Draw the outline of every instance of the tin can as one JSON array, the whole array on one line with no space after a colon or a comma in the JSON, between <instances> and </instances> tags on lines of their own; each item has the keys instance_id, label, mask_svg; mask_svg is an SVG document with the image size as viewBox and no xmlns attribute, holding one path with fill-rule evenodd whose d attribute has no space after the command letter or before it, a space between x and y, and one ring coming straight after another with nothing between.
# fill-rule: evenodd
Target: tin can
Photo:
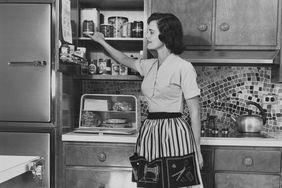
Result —
<instances>
[{"instance_id":1,"label":"tin can","mask_svg":"<svg viewBox=\"0 0 282 188\"><path fill-rule=\"evenodd\" d=\"M111 75L111 59L105 59L106 65L104 74L109 75Z\"/></svg>"},{"instance_id":2,"label":"tin can","mask_svg":"<svg viewBox=\"0 0 282 188\"><path fill-rule=\"evenodd\" d=\"M114 62L113 62L111 66L112 68L111 74L114 75L119 75L120 67L118 63Z\"/></svg>"},{"instance_id":3,"label":"tin can","mask_svg":"<svg viewBox=\"0 0 282 188\"><path fill-rule=\"evenodd\" d=\"M104 34L104 37L113 37L113 33L114 29L112 25L108 24L101 24L100 27L100 32Z\"/></svg>"},{"instance_id":4,"label":"tin can","mask_svg":"<svg viewBox=\"0 0 282 188\"><path fill-rule=\"evenodd\" d=\"M97 59L93 60L89 63L88 68L89 70L89 74L92 75L97 73L97 60L95 60Z\"/></svg>"},{"instance_id":5,"label":"tin can","mask_svg":"<svg viewBox=\"0 0 282 188\"><path fill-rule=\"evenodd\" d=\"M128 75L128 67L123 65L120 65L120 67L119 74L122 75Z\"/></svg>"},{"instance_id":6,"label":"tin can","mask_svg":"<svg viewBox=\"0 0 282 188\"><path fill-rule=\"evenodd\" d=\"M132 27L133 23L132 22L128 22L127 25L127 35L128 37L132 37Z\"/></svg>"},{"instance_id":7,"label":"tin can","mask_svg":"<svg viewBox=\"0 0 282 188\"><path fill-rule=\"evenodd\" d=\"M121 36L124 37L128 37L128 32L127 34L128 30L127 28L128 26L128 22L127 22L123 24L122 28L122 32Z\"/></svg>"},{"instance_id":8,"label":"tin can","mask_svg":"<svg viewBox=\"0 0 282 188\"><path fill-rule=\"evenodd\" d=\"M133 23L132 34L133 36L131 37L142 38L143 38L143 22L141 21L134 21Z\"/></svg>"},{"instance_id":9,"label":"tin can","mask_svg":"<svg viewBox=\"0 0 282 188\"><path fill-rule=\"evenodd\" d=\"M83 23L83 35L86 36L87 34L92 35L94 34L94 22L91 20L84 20Z\"/></svg>"},{"instance_id":10,"label":"tin can","mask_svg":"<svg viewBox=\"0 0 282 188\"><path fill-rule=\"evenodd\" d=\"M108 23L112 25L113 25L114 29L114 37L118 37L117 38L121 37L122 33L122 27L124 23L128 22L128 18L126 17L117 16L113 16L108 18Z\"/></svg>"}]
</instances>

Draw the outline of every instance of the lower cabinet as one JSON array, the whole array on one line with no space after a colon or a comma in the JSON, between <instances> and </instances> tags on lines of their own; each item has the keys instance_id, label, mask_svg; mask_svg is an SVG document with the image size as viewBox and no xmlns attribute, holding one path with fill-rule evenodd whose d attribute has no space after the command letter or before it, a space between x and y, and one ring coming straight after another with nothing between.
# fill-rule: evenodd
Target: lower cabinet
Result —
<instances>
[{"instance_id":1,"label":"lower cabinet","mask_svg":"<svg viewBox=\"0 0 282 188\"><path fill-rule=\"evenodd\" d=\"M218 188L280 188L280 175L272 175L249 173L233 173L226 172L222 173L216 173L215 176L215 187Z\"/></svg>"},{"instance_id":2,"label":"lower cabinet","mask_svg":"<svg viewBox=\"0 0 282 188\"><path fill-rule=\"evenodd\" d=\"M215 178L215 188L280 188L281 180L281 148L251 147L220 147L215 149L215 158L214 162Z\"/></svg>"},{"instance_id":3,"label":"lower cabinet","mask_svg":"<svg viewBox=\"0 0 282 188\"><path fill-rule=\"evenodd\" d=\"M281 148L257 147L243 147L211 146L201 146L204 161L204 165L201 172L203 183L205 188L281 188ZM64 188L136 188L136 183L131 182L131 177L132 173L129 158L134 152L134 144L118 143L104 143L82 142L64 142Z\"/></svg>"},{"instance_id":4,"label":"lower cabinet","mask_svg":"<svg viewBox=\"0 0 282 188\"><path fill-rule=\"evenodd\" d=\"M64 142L64 162L65 168L64 172L65 180L64 187L67 188L130 188L136 188L136 183L131 182L131 168L129 160L129 156L133 154L134 150L134 144L105 143L69 142Z\"/></svg>"},{"instance_id":5,"label":"lower cabinet","mask_svg":"<svg viewBox=\"0 0 282 188\"><path fill-rule=\"evenodd\" d=\"M67 167L66 170L66 178L65 187L68 188L136 188L136 183L131 182L131 169L122 168L100 167L84 167L80 166L82 167Z\"/></svg>"}]
</instances>

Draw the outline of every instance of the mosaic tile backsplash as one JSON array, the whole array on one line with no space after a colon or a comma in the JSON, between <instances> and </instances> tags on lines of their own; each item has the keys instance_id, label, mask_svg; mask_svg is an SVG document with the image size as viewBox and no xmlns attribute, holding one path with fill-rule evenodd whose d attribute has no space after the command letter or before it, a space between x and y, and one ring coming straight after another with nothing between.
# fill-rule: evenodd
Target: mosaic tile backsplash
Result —
<instances>
[{"instance_id":1,"label":"mosaic tile backsplash","mask_svg":"<svg viewBox=\"0 0 282 188\"><path fill-rule=\"evenodd\" d=\"M267 114L267 122L264 128L265 131L282 130L282 84L271 83L271 72L270 68L264 67L212 66L195 66L198 76L197 80L201 91L200 106L201 104L201 119L202 121L206 120L208 115L216 116L216 125L220 130L223 126L231 130L236 130L235 124L230 115L236 117L243 114L247 114L250 109L253 114L260 115L259 109L252 105L247 106L245 101L252 101L260 104ZM145 118L148 112L147 105L141 92L141 81L107 81L85 80L83 82L83 93L121 94L131 94L136 96L139 98L141 113L141 121ZM187 108L185 105L183 116L189 122L189 113Z\"/></svg>"}]
</instances>

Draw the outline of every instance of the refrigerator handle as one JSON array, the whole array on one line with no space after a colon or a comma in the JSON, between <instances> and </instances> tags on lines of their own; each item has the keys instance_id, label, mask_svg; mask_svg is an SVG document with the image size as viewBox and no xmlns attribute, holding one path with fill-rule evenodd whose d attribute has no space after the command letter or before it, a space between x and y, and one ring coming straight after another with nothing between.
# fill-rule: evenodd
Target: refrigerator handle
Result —
<instances>
[{"instance_id":1,"label":"refrigerator handle","mask_svg":"<svg viewBox=\"0 0 282 188\"><path fill-rule=\"evenodd\" d=\"M40 66L42 67L47 65L47 62L45 61L40 61L34 60L36 61L28 62L10 62L8 63L9 67L11 65L32 65L37 67Z\"/></svg>"}]
</instances>

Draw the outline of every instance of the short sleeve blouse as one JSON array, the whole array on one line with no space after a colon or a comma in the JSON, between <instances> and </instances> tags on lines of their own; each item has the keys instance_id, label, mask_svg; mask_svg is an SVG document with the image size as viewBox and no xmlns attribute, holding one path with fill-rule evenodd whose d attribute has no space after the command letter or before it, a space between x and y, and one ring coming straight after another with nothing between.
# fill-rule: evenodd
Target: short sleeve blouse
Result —
<instances>
[{"instance_id":1,"label":"short sleeve blouse","mask_svg":"<svg viewBox=\"0 0 282 188\"><path fill-rule=\"evenodd\" d=\"M148 59L135 62L135 66L138 71L144 78L141 87L141 89L148 102L149 110L151 112L183 112L183 98L188 99L200 95L200 90L197 84L196 79L197 75L195 70L191 63L186 61L178 56L174 54L170 54L158 69L158 59Z\"/></svg>"}]
</instances>

